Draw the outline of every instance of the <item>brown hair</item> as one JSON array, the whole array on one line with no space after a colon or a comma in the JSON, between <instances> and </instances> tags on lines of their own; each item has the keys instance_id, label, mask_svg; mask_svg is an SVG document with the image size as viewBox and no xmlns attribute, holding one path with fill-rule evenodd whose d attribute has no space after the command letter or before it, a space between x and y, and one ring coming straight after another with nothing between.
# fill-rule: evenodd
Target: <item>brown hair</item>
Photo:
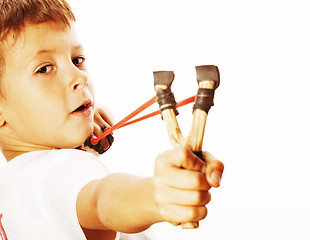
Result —
<instances>
[{"instance_id":1,"label":"brown hair","mask_svg":"<svg viewBox=\"0 0 310 240\"><path fill-rule=\"evenodd\" d=\"M54 22L63 26L64 27L70 27L72 21L75 21L75 18L68 3L64 0L0 0L0 97L4 97L4 93L2 87L1 80L3 76L5 69L5 60L3 54L3 50L2 46L3 42L7 37L9 33L14 33L15 39L22 30L26 23L34 24L38 24L50 21Z\"/></svg>"}]
</instances>

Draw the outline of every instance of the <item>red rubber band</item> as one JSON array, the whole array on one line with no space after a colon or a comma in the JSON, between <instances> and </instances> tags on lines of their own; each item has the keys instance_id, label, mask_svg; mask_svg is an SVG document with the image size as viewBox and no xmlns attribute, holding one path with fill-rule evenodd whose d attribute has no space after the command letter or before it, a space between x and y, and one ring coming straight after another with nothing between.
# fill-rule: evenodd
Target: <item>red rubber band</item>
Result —
<instances>
[{"instance_id":1,"label":"red rubber band","mask_svg":"<svg viewBox=\"0 0 310 240\"><path fill-rule=\"evenodd\" d=\"M104 132L99 136L96 138L92 138L91 141L92 144L95 145L101 140L105 137L110 134L115 130L129 125L146 119L161 114L160 110L156 111L131 121L128 121L132 118L156 102L156 96L155 96L149 100L134 111L119 122L113 126L109 128L106 128ZM186 105L195 101L196 96L193 96L176 103L176 108Z\"/></svg>"},{"instance_id":2,"label":"red rubber band","mask_svg":"<svg viewBox=\"0 0 310 240\"><path fill-rule=\"evenodd\" d=\"M112 131L118 128L130 119L132 118L150 106L156 102L156 95L149 100L134 111L119 122L113 126L109 128L106 128L106 131L102 134L96 138L92 138L91 141L92 144L95 145L106 136L112 133Z\"/></svg>"},{"instance_id":3,"label":"red rubber band","mask_svg":"<svg viewBox=\"0 0 310 240\"><path fill-rule=\"evenodd\" d=\"M160 114L162 112L159 110L146 115L131 121L125 123L121 126L118 129L132 124L149 118ZM193 96L176 103L176 108L178 108L193 102L195 101L196 96Z\"/></svg>"}]
</instances>

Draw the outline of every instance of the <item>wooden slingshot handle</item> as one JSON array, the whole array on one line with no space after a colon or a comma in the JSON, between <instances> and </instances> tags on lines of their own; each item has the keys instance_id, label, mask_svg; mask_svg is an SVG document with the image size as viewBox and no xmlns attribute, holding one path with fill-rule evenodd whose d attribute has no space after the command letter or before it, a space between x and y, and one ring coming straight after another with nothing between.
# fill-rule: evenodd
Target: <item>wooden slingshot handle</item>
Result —
<instances>
[{"instance_id":1,"label":"wooden slingshot handle","mask_svg":"<svg viewBox=\"0 0 310 240\"><path fill-rule=\"evenodd\" d=\"M188 137L185 145L192 147L190 148L196 153L202 151L202 147L205 128L208 113L210 109L213 105L214 91L219 85L220 78L219 77L219 72L217 67L213 65L205 65L201 66L196 66L197 80L199 88L196 97L195 103L193 109L193 120L191 129Z\"/></svg>"},{"instance_id":2,"label":"wooden slingshot handle","mask_svg":"<svg viewBox=\"0 0 310 240\"><path fill-rule=\"evenodd\" d=\"M208 112L213 105L214 91L219 85L219 72L217 67L213 65L206 65L202 66L197 66L196 68L197 80L199 88L196 97L195 103L193 109L193 117L192 126L189 135L186 140L186 145L190 147L194 153L198 156L204 161L205 161L202 156L202 150L203 140ZM190 223L184 223L181 228L188 229L199 228L199 222L194 222Z\"/></svg>"},{"instance_id":3,"label":"wooden slingshot handle","mask_svg":"<svg viewBox=\"0 0 310 240\"><path fill-rule=\"evenodd\" d=\"M162 118L165 122L169 137L171 142L174 146L181 143L183 137L177 121L176 116L178 113L176 109L176 104L174 96L171 90L171 86L174 79L174 75L173 71L159 71L154 73L154 87L156 92L157 100L159 107L161 111Z\"/></svg>"},{"instance_id":4,"label":"wooden slingshot handle","mask_svg":"<svg viewBox=\"0 0 310 240\"><path fill-rule=\"evenodd\" d=\"M175 100L172 92L171 91L171 85L174 79L174 73L171 71L164 71L154 72L154 86L156 93L159 106L161 111L162 117L165 122L169 137L172 145L185 144L191 148L198 156L201 156L202 146L206 121L209 110L213 104L214 90L219 86L219 72L217 67L213 65L196 66L197 79L199 88L193 109L193 121L189 136L185 140L182 134L176 118L177 112L175 105ZM191 222L189 223L181 223L181 227L184 229L191 229L199 227L199 222Z\"/></svg>"}]
</instances>

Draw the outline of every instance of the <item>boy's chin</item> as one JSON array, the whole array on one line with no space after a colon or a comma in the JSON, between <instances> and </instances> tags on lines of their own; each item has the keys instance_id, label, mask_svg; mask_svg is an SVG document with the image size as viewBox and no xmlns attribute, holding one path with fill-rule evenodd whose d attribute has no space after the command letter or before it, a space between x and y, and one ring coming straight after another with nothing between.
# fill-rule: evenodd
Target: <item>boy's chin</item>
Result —
<instances>
[{"instance_id":1,"label":"boy's chin","mask_svg":"<svg viewBox=\"0 0 310 240\"><path fill-rule=\"evenodd\" d=\"M87 134L89 135L84 134L86 135L76 137L74 138L67 139L67 141L63 141L60 148L66 148L77 149L81 147L89 136L91 135Z\"/></svg>"}]
</instances>

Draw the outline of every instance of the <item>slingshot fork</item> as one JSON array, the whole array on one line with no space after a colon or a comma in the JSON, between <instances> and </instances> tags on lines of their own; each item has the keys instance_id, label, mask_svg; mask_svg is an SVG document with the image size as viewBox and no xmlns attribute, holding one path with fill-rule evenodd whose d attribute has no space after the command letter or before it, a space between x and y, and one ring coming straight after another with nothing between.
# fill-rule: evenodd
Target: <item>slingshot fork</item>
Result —
<instances>
[{"instance_id":1,"label":"slingshot fork","mask_svg":"<svg viewBox=\"0 0 310 240\"><path fill-rule=\"evenodd\" d=\"M202 154L202 146L207 116L210 109L213 105L214 91L218 86L220 81L218 68L213 65L205 65L201 66L196 66L197 81L199 87L193 109L193 119L191 129L188 137L184 138L182 134L176 118L177 112L175 105L176 105L173 93L171 91L171 86L174 79L174 73L171 71L162 71L154 72L154 86L156 93L159 106L161 111L162 117L165 122L169 137L172 145L182 144L190 147L192 151L204 161ZM191 222L189 223L181 223L181 227L185 229L199 228L199 222Z\"/></svg>"}]
</instances>

